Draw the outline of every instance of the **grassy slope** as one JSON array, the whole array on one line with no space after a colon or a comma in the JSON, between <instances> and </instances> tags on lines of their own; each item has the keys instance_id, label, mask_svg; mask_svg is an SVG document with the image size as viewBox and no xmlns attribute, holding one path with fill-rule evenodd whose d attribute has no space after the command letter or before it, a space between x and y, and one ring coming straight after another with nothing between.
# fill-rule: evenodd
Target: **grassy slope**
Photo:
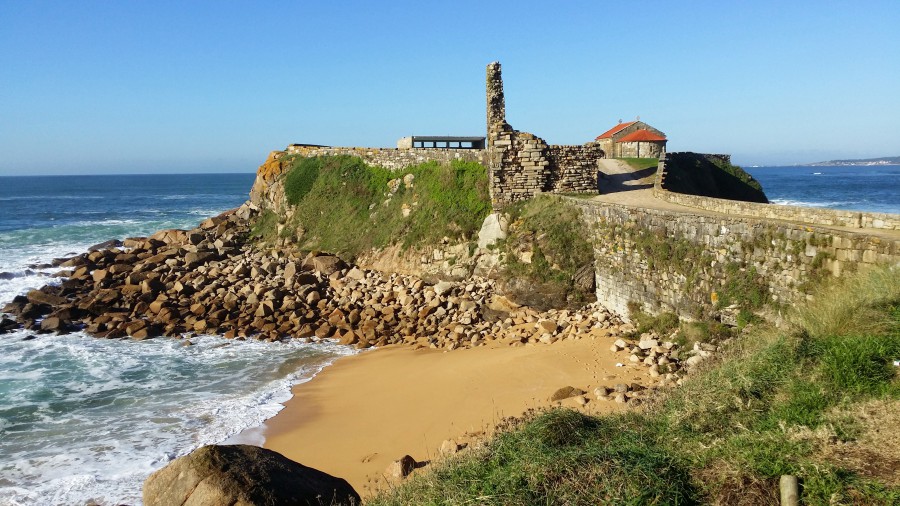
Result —
<instances>
[{"instance_id":1,"label":"grassy slope","mask_svg":"<svg viewBox=\"0 0 900 506\"><path fill-rule=\"evenodd\" d=\"M455 162L448 166L426 163L399 171L367 166L360 158L341 156L312 158L296 157L290 160L291 166L284 179L286 197L295 210L283 232L302 248L326 251L340 254L351 260L363 251L395 244L410 246L439 242L445 235L455 242L471 241L476 235L484 218L490 211L485 168L478 163ZM278 217L265 212L254 228L254 236L262 238L273 238ZM401 180L406 175L413 175L412 187L408 187ZM410 210L408 217L403 216L404 206Z\"/></svg>"},{"instance_id":2,"label":"grassy slope","mask_svg":"<svg viewBox=\"0 0 900 506\"><path fill-rule=\"evenodd\" d=\"M507 238L500 246L505 253L506 265L505 278L521 281L522 294L516 297L516 283L511 283L507 287L514 297L527 305L560 307L569 306L581 306L595 298L593 292L574 285L573 281L579 269L587 268L593 271L593 247L584 233L579 209L555 199L538 198L512 205L505 209L510 218L510 225ZM528 264L520 260L522 252L531 254L531 260Z\"/></svg>"},{"instance_id":3,"label":"grassy slope","mask_svg":"<svg viewBox=\"0 0 900 506\"><path fill-rule=\"evenodd\" d=\"M432 472L420 474L398 488L372 500L372 504L687 504L696 503L745 504L777 504L778 476L793 473L801 479L803 504L897 504L900 500L895 474L900 461L890 443L877 445L878 432L900 424L900 379L890 360L900 357L900 277L896 271L881 267L855 275L819 293L814 302L797 310L791 330L758 327L738 340L719 363L696 374L645 411L593 418L568 410L551 411L517 423L479 449L435 466ZM880 412L894 414L893 419L863 420L872 405L885 407ZM862 466L838 457L848 448L864 456Z\"/></svg>"}]
</instances>

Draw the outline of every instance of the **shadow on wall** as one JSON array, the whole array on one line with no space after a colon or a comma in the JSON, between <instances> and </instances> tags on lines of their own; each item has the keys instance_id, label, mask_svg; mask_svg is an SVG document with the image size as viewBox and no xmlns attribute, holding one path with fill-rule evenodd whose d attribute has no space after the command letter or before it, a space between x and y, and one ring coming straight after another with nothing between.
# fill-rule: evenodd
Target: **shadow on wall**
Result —
<instances>
[{"instance_id":1,"label":"shadow on wall","mask_svg":"<svg viewBox=\"0 0 900 506\"><path fill-rule=\"evenodd\" d=\"M599 193L604 194L614 193L652 188L654 183L639 183L639 181L652 176L658 169L654 167L626 173L613 173L607 174L601 171L597 172L597 188Z\"/></svg>"}]
</instances>

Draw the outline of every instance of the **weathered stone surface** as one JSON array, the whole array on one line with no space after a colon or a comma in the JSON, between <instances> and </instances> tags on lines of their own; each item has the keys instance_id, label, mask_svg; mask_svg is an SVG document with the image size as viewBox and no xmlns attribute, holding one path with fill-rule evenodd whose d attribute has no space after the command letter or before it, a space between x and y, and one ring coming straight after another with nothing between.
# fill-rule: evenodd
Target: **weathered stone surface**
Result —
<instances>
[{"instance_id":1,"label":"weathered stone surface","mask_svg":"<svg viewBox=\"0 0 900 506\"><path fill-rule=\"evenodd\" d=\"M26 296L28 301L33 304L55 306L67 303L67 298L47 293L41 290L30 290Z\"/></svg>"},{"instance_id":2,"label":"weathered stone surface","mask_svg":"<svg viewBox=\"0 0 900 506\"><path fill-rule=\"evenodd\" d=\"M418 463L414 458L409 455L406 455L401 458L391 463L388 467L386 472L388 476L395 478L405 478L415 470L418 464Z\"/></svg>"},{"instance_id":3,"label":"weathered stone surface","mask_svg":"<svg viewBox=\"0 0 900 506\"><path fill-rule=\"evenodd\" d=\"M559 389L551 395L550 400L555 402L572 397L582 395L586 393L586 392L580 389L571 386L567 386Z\"/></svg>"},{"instance_id":4,"label":"weathered stone surface","mask_svg":"<svg viewBox=\"0 0 900 506\"><path fill-rule=\"evenodd\" d=\"M502 213L495 212L488 215L484 220L478 235L478 247L483 249L494 244L499 240L505 239L507 235L508 221L508 216Z\"/></svg>"},{"instance_id":5,"label":"weathered stone surface","mask_svg":"<svg viewBox=\"0 0 900 506\"><path fill-rule=\"evenodd\" d=\"M360 503L360 497L346 481L292 461L273 451L249 445L213 445L202 447L188 455L175 460L162 469L152 474L145 482L143 488L143 501L146 506L209 506L232 505L252 506L303 505L351 505Z\"/></svg>"},{"instance_id":6,"label":"weathered stone surface","mask_svg":"<svg viewBox=\"0 0 900 506\"><path fill-rule=\"evenodd\" d=\"M317 256L310 259L308 265L314 270L327 276L346 267L346 264L338 257L331 255L324 255L320 256Z\"/></svg>"}]
</instances>

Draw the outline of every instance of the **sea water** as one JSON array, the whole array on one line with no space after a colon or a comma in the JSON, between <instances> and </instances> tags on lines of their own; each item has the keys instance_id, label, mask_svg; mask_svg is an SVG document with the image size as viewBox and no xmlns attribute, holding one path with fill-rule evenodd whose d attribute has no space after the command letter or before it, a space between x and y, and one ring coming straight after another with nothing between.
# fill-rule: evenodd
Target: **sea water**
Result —
<instances>
[{"instance_id":1,"label":"sea water","mask_svg":"<svg viewBox=\"0 0 900 506\"><path fill-rule=\"evenodd\" d=\"M761 184L770 201L775 204L806 206L835 209L890 213L900 213L900 165L880 165L876 166L831 166L827 167L805 166L781 167L745 167Z\"/></svg>"},{"instance_id":2,"label":"sea water","mask_svg":"<svg viewBox=\"0 0 900 506\"><path fill-rule=\"evenodd\" d=\"M141 484L152 471L202 445L224 442L248 428L257 427L278 412L290 395L290 386L306 380L338 356L354 352L337 344L274 343L228 340L216 335L191 338L189 347L181 340L164 338L142 341L96 339L81 333L59 336L19 331L0 335L0 505L65 504L140 504ZM0 177L0 307L30 289L60 281L50 275L58 269L45 267L53 258L70 256L109 239L150 234L162 228L194 228L202 219L242 204L252 184L253 174L173 175L18 177Z\"/></svg>"}]
</instances>

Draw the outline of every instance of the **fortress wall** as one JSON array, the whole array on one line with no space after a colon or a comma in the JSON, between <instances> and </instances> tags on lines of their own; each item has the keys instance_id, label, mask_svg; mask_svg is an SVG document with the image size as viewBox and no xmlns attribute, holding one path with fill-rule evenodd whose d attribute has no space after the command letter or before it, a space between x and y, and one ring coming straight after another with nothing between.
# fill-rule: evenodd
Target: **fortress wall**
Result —
<instances>
[{"instance_id":1,"label":"fortress wall","mask_svg":"<svg viewBox=\"0 0 900 506\"><path fill-rule=\"evenodd\" d=\"M667 191L665 183L666 169L664 160L660 160L657 181L654 187L654 195L662 200L690 207L727 214L737 214L764 219L773 219L795 221L816 225L848 227L853 228L900 230L900 214L878 213L783 205L755 203L692 195ZM708 157L718 157L730 163L730 155L704 155Z\"/></svg>"},{"instance_id":2,"label":"fortress wall","mask_svg":"<svg viewBox=\"0 0 900 506\"><path fill-rule=\"evenodd\" d=\"M605 154L596 141L582 145L550 145L547 150L547 157L551 167L556 169L551 171L550 184L550 192L557 193L598 193L598 183L597 179L599 168L598 160Z\"/></svg>"},{"instance_id":3,"label":"fortress wall","mask_svg":"<svg viewBox=\"0 0 900 506\"><path fill-rule=\"evenodd\" d=\"M900 240L889 240L863 232L841 231L799 224L774 222L763 219L698 214L635 208L569 197L546 196L563 200L580 208L594 243L597 298L600 303L623 314L628 314L628 303L634 301L650 314L669 311L691 318L717 314L729 288L742 279L753 279L775 302L788 305L805 298L814 281L876 263L900 263Z\"/></svg>"},{"instance_id":4,"label":"fortress wall","mask_svg":"<svg viewBox=\"0 0 900 506\"><path fill-rule=\"evenodd\" d=\"M746 215L764 219L774 219L796 221L818 225L858 228L900 230L900 214L876 213L842 210L745 202L682 194L659 189L655 191L655 195L662 200L687 206L716 212Z\"/></svg>"},{"instance_id":5,"label":"fortress wall","mask_svg":"<svg viewBox=\"0 0 900 506\"><path fill-rule=\"evenodd\" d=\"M605 154L599 144L594 142L582 145L549 145L542 139L531 133L515 130L505 120L505 101L500 63L494 62L487 66L486 78L488 151L487 159L491 200L496 210L510 203L529 199L540 193L597 193L598 160Z\"/></svg>"},{"instance_id":6,"label":"fortress wall","mask_svg":"<svg viewBox=\"0 0 900 506\"><path fill-rule=\"evenodd\" d=\"M455 160L471 161L486 164L485 157L487 151L479 149L471 149L413 148L407 149L385 148L350 147L317 147L298 145L290 145L285 150L287 154L307 157L348 155L359 157L370 165L383 167L393 170L400 170L406 167L432 161L444 164L448 164Z\"/></svg>"}]
</instances>

